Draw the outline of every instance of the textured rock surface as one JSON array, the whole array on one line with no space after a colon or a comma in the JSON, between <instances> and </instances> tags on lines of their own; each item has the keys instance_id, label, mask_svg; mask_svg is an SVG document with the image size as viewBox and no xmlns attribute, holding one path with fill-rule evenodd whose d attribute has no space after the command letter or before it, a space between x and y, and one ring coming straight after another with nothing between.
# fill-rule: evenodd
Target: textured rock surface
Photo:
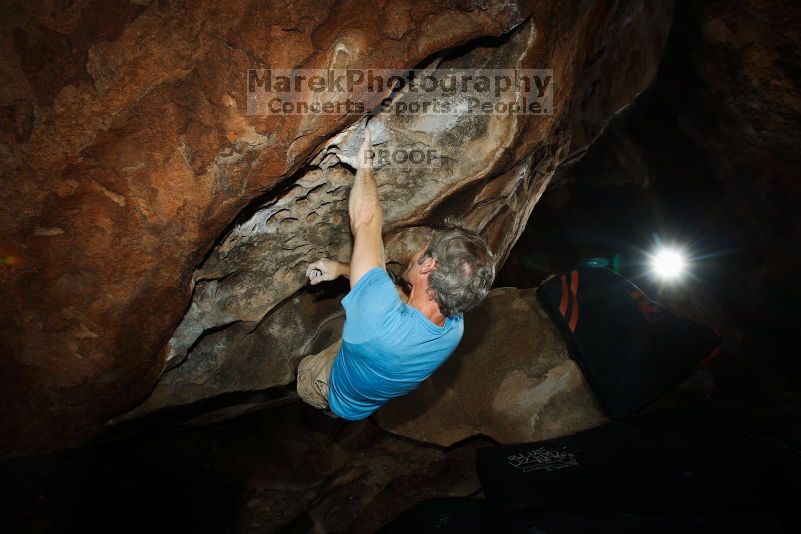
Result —
<instances>
[{"instance_id":1,"label":"textured rock surface","mask_svg":"<svg viewBox=\"0 0 801 534\"><path fill-rule=\"evenodd\" d=\"M279 198L270 200L232 230L197 271L193 303L171 340L168 364L179 363L204 331L239 321L257 321L305 284L305 264L323 256L347 259L350 255L351 240L347 209L352 172L336 162L331 149L334 145L344 151L355 150L363 131L361 124L333 138L312 161L313 169L305 174ZM388 232L423 220L435 204L457 189L496 175L495 160L511 149L512 141L526 122L525 117L490 115L477 116L455 115L433 119L430 115L406 116L382 113L370 121L374 144L378 146L439 148L440 156L430 167L415 168L377 165L376 175L385 211L385 226ZM510 182L504 191L497 192L481 215L484 220L470 221L481 230L493 221L506 205L512 214L527 214L526 203L533 205L545 182L532 180L530 162L527 157L523 164L511 161L513 175L501 182ZM478 49L462 57L446 62L454 68L488 67L493 68L515 68L534 41L533 26L528 22L504 43L488 50ZM405 92L398 101L414 100L415 94ZM470 214L473 202L465 207Z\"/></svg>"},{"instance_id":2,"label":"textured rock surface","mask_svg":"<svg viewBox=\"0 0 801 534\"><path fill-rule=\"evenodd\" d=\"M300 2L287 7L273 2L77 3L68 6L19 4L6 9L0 36L5 51L0 64L6 82L0 92L2 114L0 244L2 251L2 406L3 450L59 445L83 436L101 422L132 407L148 395L168 365L198 361L198 368L180 368L181 392L152 406L181 404L227 391L263 387L287 381L286 355L313 338L312 330L274 347L261 346L263 358L274 362L251 370L258 356L244 334L287 321L320 303L293 295L302 285L302 263L316 254L348 255L346 221L340 218L349 174L325 158L331 144L347 145L358 116L246 116L244 88L247 68L296 66L401 68L469 64L500 64L553 69L557 85L552 116L492 120L449 130L442 124L403 125L386 118L387 135L410 134L409 142L431 143L453 155L458 166L435 174L436 179L403 187L392 174L379 172L390 236L408 226L437 223L454 210L483 232L503 258L515 241L539 195L560 162L587 147L609 118L647 86L655 71L670 22L671 1L594 3L580 9L560 3L419 3L400 0L364 9L361 3ZM220 254L237 237L264 251L291 248L278 257L249 257L235 246ZM269 226L248 234L242 225L251 215ZM281 201L292 205L290 212L266 214ZM324 310L299 321L307 329ZM502 40L474 41L480 37L504 35ZM219 290L219 298L204 299L211 290ZM317 202L319 222L308 206ZM278 304L289 306L279 320ZM287 241L271 240L262 231Z\"/></svg>"},{"instance_id":3,"label":"textured rock surface","mask_svg":"<svg viewBox=\"0 0 801 534\"><path fill-rule=\"evenodd\" d=\"M245 115L245 78L248 67L378 67L409 68L438 51L487 35L501 35L528 16L527 7L512 3L490 3L477 9L455 1L436 3L392 2L366 9L359 1L342 2L332 11L328 2L311 0L287 6L281 2L77 2L66 8L54 3L23 3L3 8L1 66L5 81L0 97L3 112L1 217L2 280L2 428L12 430L0 450L30 445L59 445L146 396L163 369L163 348L187 307L193 271L217 237L247 203L292 175L311 158L320 143L359 118L343 116L256 118Z\"/></svg>"},{"instance_id":4,"label":"textured rock surface","mask_svg":"<svg viewBox=\"0 0 801 534\"><path fill-rule=\"evenodd\" d=\"M575 362L569 357L565 343L537 301L534 289L499 288L492 291L484 305L465 317L465 335L458 349L436 373L407 396L393 400L377 412L377 420L383 428L407 437L444 446L448 446L477 434L488 436L502 443L518 443L553 438L603 424L606 420Z\"/></svg>"},{"instance_id":5,"label":"textured rock surface","mask_svg":"<svg viewBox=\"0 0 801 534\"><path fill-rule=\"evenodd\" d=\"M252 206L248 216L240 219L195 273L195 289L191 306L169 343L166 371L148 400L130 416L206 398L213 394L270 387L290 380L289 363L312 346L323 347L334 340L342 320L337 296L315 299L303 288L305 264L323 256L348 260L352 243L347 225L347 198L353 172L337 163L334 153L356 151L363 127L360 123L330 139L311 161L311 167L277 198ZM560 80L555 115L546 117L497 115L403 116L382 112L369 121L377 147L437 149L437 160L423 169L377 164L376 176L385 210L385 228L389 259L403 263L406 256L422 244L426 229L453 215L485 236L502 264L557 165L572 150L580 150L597 133L610 113L635 94L616 88L615 99L577 111L574 103L579 99L593 101L609 80L601 73L622 55L631 54L632 43L621 33L648 23L654 34L634 33L633 39L653 39L645 48L650 53L625 61L641 89L653 73L670 13L663 8L657 13L633 8L630 21L621 21L622 11L605 13L607 45L589 68L572 74L559 66L554 75ZM444 76L452 69L493 68L530 68L540 64L560 66L553 55L566 53L566 49L552 49L557 37L530 20L504 38L486 41L456 53L435 58L424 68L434 76ZM584 50L588 20L577 19L564 35L574 54ZM394 101L409 104L419 98L413 93L401 92ZM331 324L319 333L314 322ZM460 95L455 95L453 105L458 106Z\"/></svg>"}]
</instances>

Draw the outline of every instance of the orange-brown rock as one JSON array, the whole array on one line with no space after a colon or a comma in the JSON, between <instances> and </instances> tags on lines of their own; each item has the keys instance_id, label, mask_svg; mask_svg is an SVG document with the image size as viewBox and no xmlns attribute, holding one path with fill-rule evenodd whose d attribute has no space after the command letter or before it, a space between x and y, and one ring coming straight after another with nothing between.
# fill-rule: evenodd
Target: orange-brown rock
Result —
<instances>
[{"instance_id":1,"label":"orange-brown rock","mask_svg":"<svg viewBox=\"0 0 801 534\"><path fill-rule=\"evenodd\" d=\"M431 66L439 54L442 62L477 61L504 44L515 47L506 61L532 68L553 68L556 87L553 116L523 116L496 122L489 136L472 135L476 154L465 175L450 174L440 188L422 188L413 196L389 184L389 232L437 221L448 211L459 211L490 240L502 259L518 236L542 190L559 163L582 152L612 115L646 88L655 71L670 21L670 1L594 3L581 8L559 2L417 2L399 0L374 4L310 1L288 5L276 2L78 2L66 8L48 3L7 5L0 31L4 53L0 61L5 83L0 92L2 199L0 245L3 309L0 318L1 452L66 445L82 438L106 420L137 405L150 394L168 364L192 361L190 350L201 339L229 323L203 319L191 329L191 310L203 293L200 283L206 271L253 274L247 259L241 267L217 261L219 246L233 235L236 225L276 197L277 188L297 182L302 189L317 179L328 188L337 175L344 180L342 166L323 163L325 153L361 117L344 115L266 117L246 115L245 81L248 68L410 67ZM300 247L291 272L281 257L267 259L265 272L288 271L252 307L231 307L232 324L269 322L269 312L303 286ZM312 232L288 231L302 240L318 234L326 246L309 250L347 254L346 232L335 243L325 237L347 221L335 218L336 203L329 219ZM459 141L435 125L423 132L428 143L458 152ZM204 394L186 393L189 400L243 387L231 382ZM285 365L284 357L264 347L263 359ZM246 387L269 387L270 381L255 379ZM400 131L389 116L384 123L392 134ZM222 366L231 351L216 354ZM209 310L219 310L221 302L211 299Z\"/></svg>"}]
</instances>

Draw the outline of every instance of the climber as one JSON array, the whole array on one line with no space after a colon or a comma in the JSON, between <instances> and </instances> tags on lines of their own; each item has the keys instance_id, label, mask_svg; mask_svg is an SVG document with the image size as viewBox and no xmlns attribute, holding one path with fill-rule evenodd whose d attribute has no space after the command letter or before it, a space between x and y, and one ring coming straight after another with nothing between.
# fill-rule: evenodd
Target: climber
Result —
<instances>
[{"instance_id":1,"label":"climber","mask_svg":"<svg viewBox=\"0 0 801 534\"><path fill-rule=\"evenodd\" d=\"M297 390L301 399L331 415L353 420L366 418L392 398L406 394L428 377L453 353L463 334L463 313L479 305L488 293L494 278L494 258L484 240L474 232L454 225L436 231L426 244L413 255L401 276L410 289L409 297L397 289L387 272L382 234L383 212L373 171L370 131L365 124L363 142L356 159L339 154L339 160L357 169L349 200L350 225L354 242L350 265L325 258L308 265L306 272L312 286L342 276L349 278L351 290L341 301L346 317L341 340L320 352L297 361Z\"/></svg>"}]
</instances>

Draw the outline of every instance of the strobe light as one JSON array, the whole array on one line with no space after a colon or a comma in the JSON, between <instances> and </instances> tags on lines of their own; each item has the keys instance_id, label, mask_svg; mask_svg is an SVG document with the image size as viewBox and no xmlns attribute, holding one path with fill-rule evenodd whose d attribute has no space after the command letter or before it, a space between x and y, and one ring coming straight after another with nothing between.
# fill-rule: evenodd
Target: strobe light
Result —
<instances>
[{"instance_id":1,"label":"strobe light","mask_svg":"<svg viewBox=\"0 0 801 534\"><path fill-rule=\"evenodd\" d=\"M678 278L685 272L687 263L684 254L679 250L675 248L662 248L655 253L652 257L652 267L655 274L663 280L674 280Z\"/></svg>"}]
</instances>

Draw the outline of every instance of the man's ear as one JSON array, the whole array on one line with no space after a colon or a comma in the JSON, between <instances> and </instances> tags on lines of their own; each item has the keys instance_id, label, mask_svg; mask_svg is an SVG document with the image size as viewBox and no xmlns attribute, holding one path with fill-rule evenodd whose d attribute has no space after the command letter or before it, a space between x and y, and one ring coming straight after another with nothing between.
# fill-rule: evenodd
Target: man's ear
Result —
<instances>
[{"instance_id":1,"label":"man's ear","mask_svg":"<svg viewBox=\"0 0 801 534\"><path fill-rule=\"evenodd\" d=\"M431 257L427 257L420 266L420 274L424 274L428 273L432 271L436 268L436 261Z\"/></svg>"}]
</instances>

